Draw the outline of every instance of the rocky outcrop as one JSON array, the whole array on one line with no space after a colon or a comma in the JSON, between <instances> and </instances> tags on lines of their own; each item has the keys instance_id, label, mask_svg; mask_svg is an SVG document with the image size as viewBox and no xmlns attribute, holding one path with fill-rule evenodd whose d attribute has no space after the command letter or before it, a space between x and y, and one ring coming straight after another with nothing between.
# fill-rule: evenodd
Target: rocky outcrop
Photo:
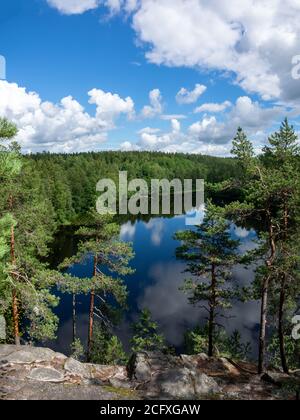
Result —
<instances>
[{"instance_id":1,"label":"rocky outcrop","mask_svg":"<svg viewBox=\"0 0 300 420\"><path fill-rule=\"evenodd\" d=\"M295 398L296 393L294 389L300 381L299 372L291 376L281 374L277 372L269 372L261 377L256 374L255 367L251 364L243 362L236 363L224 358L209 358L203 354L192 356L182 355L177 357L160 353L143 352L133 356L127 368L120 366L105 366L90 364L85 364L49 349L26 346L0 345L0 399L43 400L104 400L149 399L248 399L258 400L263 399L272 399Z\"/></svg>"},{"instance_id":2,"label":"rocky outcrop","mask_svg":"<svg viewBox=\"0 0 300 420\"><path fill-rule=\"evenodd\" d=\"M154 353L144 352L133 356L128 367L128 372L130 380L145 398L155 399L159 398L174 399L223 399L246 400L260 400L291 399L296 398L297 384L300 388L300 380L296 373L292 375L282 375L278 372L267 372L277 378L277 383L273 380L266 380L266 375L257 375L255 365L247 362L234 362L225 358L209 358L205 353L193 356L183 355L177 357ZM286 382L294 387L282 387L283 376Z\"/></svg>"},{"instance_id":3,"label":"rocky outcrop","mask_svg":"<svg viewBox=\"0 0 300 420\"><path fill-rule=\"evenodd\" d=\"M121 366L104 366L89 364L84 364L48 349L25 346L18 347L11 345L0 345L0 399L43 400L107 400L134 399L139 398L138 394L129 387L126 393L123 388L119 388L112 386L112 382L117 381L125 385L128 381L126 368Z\"/></svg>"}]
</instances>

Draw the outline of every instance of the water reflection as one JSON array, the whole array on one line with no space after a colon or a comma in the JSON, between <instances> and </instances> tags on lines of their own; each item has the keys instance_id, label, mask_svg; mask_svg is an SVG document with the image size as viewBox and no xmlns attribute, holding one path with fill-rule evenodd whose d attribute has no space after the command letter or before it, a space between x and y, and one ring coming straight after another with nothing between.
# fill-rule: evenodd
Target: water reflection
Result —
<instances>
[{"instance_id":1,"label":"water reflection","mask_svg":"<svg viewBox=\"0 0 300 420\"><path fill-rule=\"evenodd\" d=\"M145 308L149 308L153 315L154 320L158 322L161 330L165 335L170 345L175 346L177 350L182 351L185 331L205 322L206 313L198 307L190 305L186 295L179 291L185 277L184 271L185 265L175 260L175 250L179 243L172 239L176 231L186 229L185 216L176 216L172 218L151 218L146 221L125 221L121 228L121 239L132 242L136 256L131 265L136 269L136 273L125 280L129 291L128 304L129 310L125 315L121 325L117 328L116 333L128 349L131 335L130 324L137 319L139 311ZM232 318L221 320L229 333L238 328L244 340L252 342L253 352L255 356L259 317L259 309L257 301L244 304L240 302L235 302L230 314ZM71 297L63 295L57 312L61 320L58 337L52 347L67 354L72 340ZM89 300L87 296L79 296L77 300L77 327L78 335L84 343L86 342ZM255 231L238 227L232 224L230 229L232 237L241 241L239 249L241 253L254 248L256 236ZM254 277L254 267L247 269L237 265L234 269L234 281L243 286L252 281ZM88 261L86 265L75 265L69 272L79 277L91 276L92 268ZM68 236L64 236L64 246L69 250ZM198 216L203 217L203 209L199 209ZM63 252L62 246L59 246L60 252Z\"/></svg>"}]
</instances>

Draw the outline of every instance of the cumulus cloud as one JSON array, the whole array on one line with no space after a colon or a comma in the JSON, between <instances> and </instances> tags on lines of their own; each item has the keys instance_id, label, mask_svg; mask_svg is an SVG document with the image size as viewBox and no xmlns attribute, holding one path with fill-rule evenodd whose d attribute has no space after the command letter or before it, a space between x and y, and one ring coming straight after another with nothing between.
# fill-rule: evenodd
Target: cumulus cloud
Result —
<instances>
[{"instance_id":1,"label":"cumulus cloud","mask_svg":"<svg viewBox=\"0 0 300 420\"><path fill-rule=\"evenodd\" d=\"M160 116L161 119L167 121L174 119L180 120L188 118L185 115L181 114L165 114Z\"/></svg>"},{"instance_id":2,"label":"cumulus cloud","mask_svg":"<svg viewBox=\"0 0 300 420\"><path fill-rule=\"evenodd\" d=\"M218 113L223 111L230 107L232 105L230 101L225 101L222 103L206 103L198 107L194 110L194 113L201 113L205 112L212 113Z\"/></svg>"},{"instance_id":3,"label":"cumulus cloud","mask_svg":"<svg viewBox=\"0 0 300 420\"><path fill-rule=\"evenodd\" d=\"M216 70L228 75L233 75L233 81L238 84L246 91L260 94L263 99L277 98L296 103L300 96L300 83L291 77L292 63L292 57L300 53L299 47L300 31L299 21L300 13L300 4L298 0L286 0L282 3L278 0L229 0L225 2L221 0L152 0L128 1L124 0L118 2L121 10L132 12L132 26L136 33L138 38L146 47L146 57L152 63L177 67L181 66L207 70Z\"/></svg>"},{"instance_id":4,"label":"cumulus cloud","mask_svg":"<svg viewBox=\"0 0 300 420\"><path fill-rule=\"evenodd\" d=\"M123 99L117 94L113 94L109 92L105 92L99 89L94 89L87 93L90 97L89 103L97 105L96 117L104 123L108 124L109 128L112 128L114 124L114 120L121 114L127 114L129 118L133 118L134 114L134 104L133 100L129 97Z\"/></svg>"},{"instance_id":5,"label":"cumulus cloud","mask_svg":"<svg viewBox=\"0 0 300 420\"><path fill-rule=\"evenodd\" d=\"M131 98L122 99L119 95L97 89L88 92L89 102L96 105L96 111L95 116L91 116L78 101L69 96L62 98L58 104L42 100L36 92L30 92L14 83L10 83L6 81L0 81L0 116L8 118L17 124L19 131L17 138L25 152L33 152L47 150L54 152L68 152L93 150L99 150L102 144L107 138L107 132L115 127L115 121L122 113L130 118L134 110L134 104Z\"/></svg>"},{"instance_id":6,"label":"cumulus cloud","mask_svg":"<svg viewBox=\"0 0 300 420\"><path fill-rule=\"evenodd\" d=\"M152 63L178 67L189 67L206 70L217 70L233 76L233 81L241 86L246 92L259 94L266 100L274 98L296 103L300 96L300 82L292 78L292 58L300 53L299 47L300 33L299 19L300 15L300 5L298 0L286 0L282 2L275 0L229 0L225 2L221 0L145 0L47 0L50 6L57 8L63 14L78 14L94 9L98 6L105 6L111 14L122 13L133 15L131 23L140 42L146 46L146 57Z\"/></svg>"},{"instance_id":7,"label":"cumulus cloud","mask_svg":"<svg viewBox=\"0 0 300 420\"><path fill-rule=\"evenodd\" d=\"M89 10L96 9L100 4L100 0L47 0L48 4L52 7L57 9L60 13L69 15L76 14L81 14ZM106 2L112 4L108 4L109 8L113 6L113 1Z\"/></svg>"},{"instance_id":8,"label":"cumulus cloud","mask_svg":"<svg viewBox=\"0 0 300 420\"><path fill-rule=\"evenodd\" d=\"M207 87L203 85L200 84L196 84L194 90L190 91L185 88L181 88L177 94L176 99L179 104L191 104L196 102L202 94L206 91Z\"/></svg>"},{"instance_id":9,"label":"cumulus cloud","mask_svg":"<svg viewBox=\"0 0 300 420\"><path fill-rule=\"evenodd\" d=\"M270 129L274 123L283 118L284 108L277 106L266 108L262 107L258 102L253 102L250 97L245 96L243 97L239 97L231 111L225 114L225 118L220 121L214 116L205 116L199 121L193 124L189 127L189 131L193 136L197 136L198 140L211 142L217 144L227 144L233 137L238 126L241 126L251 135L255 137L265 129ZM263 144L257 144L257 151L259 151L259 147Z\"/></svg>"},{"instance_id":10,"label":"cumulus cloud","mask_svg":"<svg viewBox=\"0 0 300 420\"><path fill-rule=\"evenodd\" d=\"M142 111L142 117L145 118L153 118L158 115L162 114L163 110L162 100L162 96L160 91L159 89L155 89L151 91L150 90L149 97L150 105L144 106L143 110Z\"/></svg>"},{"instance_id":11,"label":"cumulus cloud","mask_svg":"<svg viewBox=\"0 0 300 420\"><path fill-rule=\"evenodd\" d=\"M282 119L287 110L280 106L275 106L266 108L261 106L258 102L252 101L250 97L245 96L237 99L235 104L219 119L213 115L209 116L205 115L199 120L190 125L185 132L182 128L179 120L173 118L170 122L170 130L166 133L158 129L147 127L139 132L140 138L137 144L126 142L126 150L148 150L168 152L200 153L212 155L225 156L230 154L231 146L231 142L236 132L238 126L242 126L246 131L254 143L255 149L258 153L265 144L267 133L271 128Z\"/></svg>"}]
</instances>

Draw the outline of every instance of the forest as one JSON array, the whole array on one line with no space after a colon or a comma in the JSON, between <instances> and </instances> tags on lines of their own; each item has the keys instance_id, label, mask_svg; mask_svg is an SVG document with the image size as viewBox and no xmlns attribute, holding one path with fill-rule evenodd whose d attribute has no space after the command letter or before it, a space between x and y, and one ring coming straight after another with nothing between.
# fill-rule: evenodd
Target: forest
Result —
<instances>
[{"instance_id":1,"label":"forest","mask_svg":"<svg viewBox=\"0 0 300 420\"><path fill-rule=\"evenodd\" d=\"M180 242L175 257L186 264L186 280L182 285L181 292L186 294L190 304L205 308L207 319L205 325L187 332L185 337L186 351L190 354L205 352L209 355L227 355L234 359L248 359L248 345L237 331L229 337L218 323L219 315L229 312L234 299L244 302L255 299L260 302L260 322L257 368L260 374L271 364L287 372L300 367L300 341L295 338L294 318L299 308L300 276L300 240L300 147L296 131L286 118L279 130L268 138L267 145L259 156L255 155L253 145L242 128L238 129L232 144L232 157L225 158L197 155L138 152L95 152L75 154L57 154L45 153L24 156L14 139L17 133L17 127L6 119L0 119L0 315L5 321L7 334L4 343L39 343L55 338L59 320L54 311L59 302L55 289L72 295L75 303L77 295L88 294L90 301L89 321L86 345L74 336L71 352L75 358L101 363L125 363L129 356L113 332L113 326L120 321L129 296L123 279L133 273L131 265L134 255L131 244L120 239L120 221L117 217L100 215L95 211L96 185L100 178L111 178L117 182L119 171L128 171L128 178L158 179L205 179L207 198L203 223L195 228L177 232L174 239ZM161 332L150 311L146 307L132 327L131 351L152 350L175 352ZM52 242L60 227L66 225L73 226L78 238L76 253L54 268L48 261ZM254 225L258 236L256 249L240 254L238 250L239 243L231 238L229 228L232 221L240 226ZM248 287L235 287L232 283L232 269L235 264L246 266L255 265L255 280ZM85 259L88 254L93 258L93 274L91 278L79 279L67 273L67 268Z\"/></svg>"}]
</instances>

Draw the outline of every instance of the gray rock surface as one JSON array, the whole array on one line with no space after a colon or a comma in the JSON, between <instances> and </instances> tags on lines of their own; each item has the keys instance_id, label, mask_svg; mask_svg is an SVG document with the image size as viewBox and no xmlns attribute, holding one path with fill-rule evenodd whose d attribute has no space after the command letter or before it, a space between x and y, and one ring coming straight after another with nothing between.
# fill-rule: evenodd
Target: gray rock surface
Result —
<instances>
[{"instance_id":1,"label":"gray rock surface","mask_svg":"<svg viewBox=\"0 0 300 420\"><path fill-rule=\"evenodd\" d=\"M39 368L35 368L31 370L29 375L27 377L28 379L32 379L37 381L46 382L61 382L65 379L63 373L51 367L41 367Z\"/></svg>"},{"instance_id":2,"label":"gray rock surface","mask_svg":"<svg viewBox=\"0 0 300 420\"><path fill-rule=\"evenodd\" d=\"M123 366L105 366L81 363L49 349L26 346L0 345L0 399L25 400L115 400L142 399L160 399L164 398L172 400L205 399L265 400L284 399L295 399L297 385L300 380L298 371L289 376L275 371L271 371L262 376L256 374L256 366L250 363L242 362L237 363L223 358L210 358L203 354L191 356L184 355L178 356L167 355L157 352L142 352L133 356L127 368ZM281 386L286 384L293 386L289 387Z\"/></svg>"},{"instance_id":3,"label":"gray rock surface","mask_svg":"<svg viewBox=\"0 0 300 420\"><path fill-rule=\"evenodd\" d=\"M77 375L83 378L90 379L91 377L90 367L72 358L68 358L65 363L64 365L64 369L68 372L74 375Z\"/></svg>"}]
</instances>

